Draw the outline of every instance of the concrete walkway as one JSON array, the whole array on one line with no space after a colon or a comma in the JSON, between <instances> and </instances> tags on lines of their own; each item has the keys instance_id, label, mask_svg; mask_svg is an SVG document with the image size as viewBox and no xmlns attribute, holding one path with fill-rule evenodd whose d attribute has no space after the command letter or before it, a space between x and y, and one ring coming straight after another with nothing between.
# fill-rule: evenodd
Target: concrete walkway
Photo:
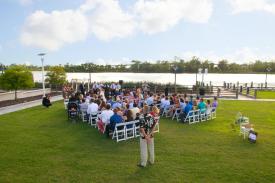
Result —
<instances>
[{"instance_id":1,"label":"concrete walkway","mask_svg":"<svg viewBox=\"0 0 275 183\"><path fill-rule=\"evenodd\" d=\"M240 95L238 99L230 98L220 98L217 100L231 100L246 101L264 101L271 102L275 102L275 99L255 99L247 97L240 97Z\"/></svg>"},{"instance_id":2,"label":"concrete walkway","mask_svg":"<svg viewBox=\"0 0 275 183\"><path fill-rule=\"evenodd\" d=\"M9 106L1 108L0 109L0 115L17 111L33 107L41 105L42 100L40 99L41 100L37 100L30 102L28 102L20 104ZM233 100L250 101L264 101L275 102L275 99L256 99L250 98L243 96L239 96L239 99L227 98L220 98L217 100ZM63 100L63 98L60 94L60 96L55 96L51 98L51 102L62 100Z\"/></svg>"},{"instance_id":3,"label":"concrete walkway","mask_svg":"<svg viewBox=\"0 0 275 183\"><path fill-rule=\"evenodd\" d=\"M37 100L29 102L18 104L14 105L1 108L0 109L0 115L17 111L29 108L36 106L42 105L42 99L38 99L40 100ZM57 96L51 97L51 102L62 100L63 100L63 99L62 95Z\"/></svg>"}]
</instances>

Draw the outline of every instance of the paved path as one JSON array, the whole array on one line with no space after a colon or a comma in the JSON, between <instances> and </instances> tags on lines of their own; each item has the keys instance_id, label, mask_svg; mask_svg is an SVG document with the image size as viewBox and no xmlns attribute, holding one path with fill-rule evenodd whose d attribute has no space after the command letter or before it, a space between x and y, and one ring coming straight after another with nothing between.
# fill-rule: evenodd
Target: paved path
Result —
<instances>
[{"instance_id":1,"label":"paved path","mask_svg":"<svg viewBox=\"0 0 275 183\"><path fill-rule=\"evenodd\" d=\"M41 105L42 100L40 99L41 100L37 100L30 102L28 102L20 104L9 106L1 108L0 109L0 115L17 111L32 107ZM243 96L239 96L239 99L227 98L219 98L219 100L234 100L251 101L266 101L275 102L275 99L256 99L250 98ZM60 94L60 96L55 96L51 98L52 103L53 102L56 101L63 100L63 98Z\"/></svg>"},{"instance_id":2,"label":"paved path","mask_svg":"<svg viewBox=\"0 0 275 183\"><path fill-rule=\"evenodd\" d=\"M29 108L36 106L42 105L42 99L38 99L40 100L37 100L29 102L18 104L14 105L1 108L0 109L0 115L17 111ZM51 102L58 101L63 99L62 95L58 96L51 97Z\"/></svg>"}]
</instances>

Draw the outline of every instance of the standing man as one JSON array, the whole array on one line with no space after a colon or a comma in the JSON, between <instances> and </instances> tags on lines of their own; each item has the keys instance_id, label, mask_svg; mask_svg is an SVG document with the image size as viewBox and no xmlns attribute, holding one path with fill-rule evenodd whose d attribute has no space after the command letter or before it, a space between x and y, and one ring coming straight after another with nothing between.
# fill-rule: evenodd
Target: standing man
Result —
<instances>
[{"instance_id":1,"label":"standing man","mask_svg":"<svg viewBox=\"0 0 275 183\"><path fill-rule=\"evenodd\" d=\"M142 118L140 121L140 150L141 160L140 164L137 165L140 167L146 167L148 156L148 149L149 151L149 164L153 165L154 163L154 140L153 135L156 122L153 117L149 114L147 115L145 115L143 120Z\"/></svg>"}]
</instances>

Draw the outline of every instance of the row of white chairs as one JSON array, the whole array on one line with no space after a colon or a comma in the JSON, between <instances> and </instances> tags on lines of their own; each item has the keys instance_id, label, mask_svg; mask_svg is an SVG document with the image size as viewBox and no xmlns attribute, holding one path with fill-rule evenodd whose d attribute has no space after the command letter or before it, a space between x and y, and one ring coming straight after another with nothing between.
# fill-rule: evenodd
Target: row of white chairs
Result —
<instances>
[{"instance_id":1,"label":"row of white chairs","mask_svg":"<svg viewBox=\"0 0 275 183\"><path fill-rule=\"evenodd\" d=\"M187 123L192 124L205 121L213 119L217 118L216 117L216 108L212 108L210 113L209 111L208 113L205 111L197 110L193 110L189 111L186 117L185 118L184 122L189 122Z\"/></svg>"},{"instance_id":2,"label":"row of white chairs","mask_svg":"<svg viewBox=\"0 0 275 183\"><path fill-rule=\"evenodd\" d=\"M115 129L112 136L112 139L116 139L117 142L130 139L132 138L139 137L139 120L134 121L116 124ZM96 128L98 128L99 131L100 129L98 123L100 120L100 112L95 112L90 114L88 124ZM156 120L155 132L159 132L159 117L158 117L153 120ZM85 119L87 115L86 115L85 111L81 111L80 114L82 117L83 122L87 121ZM106 125L105 124L103 131L104 134L106 127ZM131 126L130 128L128 127Z\"/></svg>"},{"instance_id":3,"label":"row of white chairs","mask_svg":"<svg viewBox=\"0 0 275 183\"><path fill-rule=\"evenodd\" d=\"M210 111L208 113L206 110L202 112L202 111L198 109L199 110L193 110L189 111L189 112L186 117L185 116L184 122L188 122L190 124L199 123L197 122L205 121L213 119L217 118L216 117L216 108L212 107ZM172 116L172 120L177 119L175 120L180 121L180 115L183 113L182 108L176 108ZM162 110L162 112L161 116L164 117L169 117L169 113L174 107L174 105L170 105Z\"/></svg>"},{"instance_id":4,"label":"row of white chairs","mask_svg":"<svg viewBox=\"0 0 275 183\"><path fill-rule=\"evenodd\" d=\"M118 142L126 140L137 137L141 136L140 135L140 122L139 120L135 120L135 121L128 122L116 124L114 132L113 131L112 139L116 139L117 143ZM154 133L159 133L159 117L154 119L155 121L156 119L156 124L155 128Z\"/></svg>"}]
</instances>

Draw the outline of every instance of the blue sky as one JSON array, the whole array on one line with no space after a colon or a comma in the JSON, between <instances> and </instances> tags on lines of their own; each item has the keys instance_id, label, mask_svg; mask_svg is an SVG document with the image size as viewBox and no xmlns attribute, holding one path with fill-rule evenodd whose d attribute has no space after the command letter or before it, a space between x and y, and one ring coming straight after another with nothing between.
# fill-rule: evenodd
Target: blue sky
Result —
<instances>
[{"instance_id":1,"label":"blue sky","mask_svg":"<svg viewBox=\"0 0 275 183\"><path fill-rule=\"evenodd\" d=\"M40 65L40 61L37 55L40 52L47 52L46 63L51 65L58 64L64 64L68 62L73 64L84 63L88 61L101 64L109 64L128 63L134 59L152 61L166 59L171 60L176 56L186 59L196 56L216 62L222 59L227 59L233 62L241 63L254 61L255 59L270 60L275 58L275 0L118 0L76 0L72 1L60 0L0 0L0 21L1 25L0 44L0 62L6 64L16 63L21 64L25 63L29 64Z\"/></svg>"}]
</instances>

